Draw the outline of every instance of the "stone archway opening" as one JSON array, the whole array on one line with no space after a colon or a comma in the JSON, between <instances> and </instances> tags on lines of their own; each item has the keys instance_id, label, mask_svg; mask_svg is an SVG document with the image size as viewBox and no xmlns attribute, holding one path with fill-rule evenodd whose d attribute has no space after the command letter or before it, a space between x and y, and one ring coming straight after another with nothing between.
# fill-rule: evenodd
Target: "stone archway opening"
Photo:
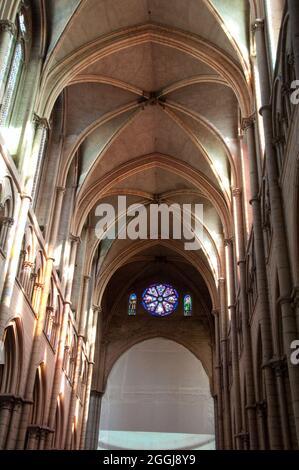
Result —
<instances>
[{"instance_id":1,"label":"stone archway opening","mask_svg":"<svg viewBox=\"0 0 299 470\"><path fill-rule=\"evenodd\" d=\"M127 350L116 362L110 372L105 393L102 400L99 441L98 450L121 449L163 449L167 450L190 449L215 449L214 401L211 395L209 379L200 360L185 347L173 341L160 337L141 342Z\"/></svg>"}]
</instances>

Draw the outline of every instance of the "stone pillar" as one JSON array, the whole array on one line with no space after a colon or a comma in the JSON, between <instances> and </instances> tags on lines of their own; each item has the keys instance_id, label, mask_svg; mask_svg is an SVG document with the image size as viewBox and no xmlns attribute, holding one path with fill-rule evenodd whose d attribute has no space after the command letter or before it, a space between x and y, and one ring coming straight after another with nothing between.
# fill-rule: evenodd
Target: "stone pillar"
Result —
<instances>
[{"instance_id":1,"label":"stone pillar","mask_svg":"<svg viewBox=\"0 0 299 470\"><path fill-rule=\"evenodd\" d=\"M32 147L31 158L26 161L26 165L22 174L24 188L24 192L21 196L21 204L17 219L18 223L16 229L12 249L13 256L10 257L8 269L5 280L0 305L0 340L1 342L6 325L6 321L9 316L10 305L19 263L19 257L22 247L22 243L26 225L29 210L31 202L31 196L38 160L39 151L41 143L41 135L39 131L39 125L37 124L35 135Z\"/></svg>"},{"instance_id":2,"label":"stone pillar","mask_svg":"<svg viewBox=\"0 0 299 470\"><path fill-rule=\"evenodd\" d=\"M221 347L222 367L223 391L224 413L224 429L225 449L232 449L232 438L231 415L229 384L228 359L227 336L227 313L226 290L225 279L220 277L219 281L220 307L221 305L220 328L220 341Z\"/></svg>"},{"instance_id":3,"label":"stone pillar","mask_svg":"<svg viewBox=\"0 0 299 470\"><path fill-rule=\"evenodd\" d=\"M215 365L214 367L215 371L216 393L216 400L217 408L216 412L217 442L217 449L221 450L224 449L224 440L223 417L222 390L221 384L222 382L221 376L222 372L220 354L220 343L219 320L219 310L213 310L212 313L214 317L215 331Z\"/></svg>"},{"instance_id":4,"label":"stone pillar","mask_svg":"<svg viewBox=\"0 0 299 470\"><path fill-rule=\"evenodd\" d=\"M9 63L10 56L13 39L16 33L16 28L15 24L8 20L0 20L0 104L1 106L4 93L5 86L5 77Z\"/></svg>"},{"instance_id":5,"label":"stone pillar","mask_svg":"<svg viewBox=\"0 0 299 470\"><path fill-rule=\"evenodd\" d=\"M37 142L36 152L37 152L36 158L35 171L33 178L32 189L32 198L34 202L33 205L35 209L35 203L40 175L42 165L43 157L44 157L47 134L50 128L48 120L35 115L36 133L35 139Z\"/></svg>"},{"instance_id":6,"label":"stone pillar","mask_svg":"<svg viewBox=\"0 0 299 470\"><path fill-rule=\"evenodd\" d=\"M255 396L255 389L253 369L251 335L249 321L248 302L246 280L246 270L245 249L244 236L243 215L241 190L236 188L232 191L234 203L235 229L238 252L238 258L237 263L239 268L240 282L240 294L242 317L244 348L245 376L246 380L247 402L246 409L248 420L250 449L254 450L258 448L257 430L257 426L255 405L256 401Z\"/></svg>"},{"instance_id":7,"label":"stone pillar","mask_svg":"<svg viewBox=\"0 0 299 470\"><path fill-rule=\"evenodd\" d=\"M49 281L43 284L43 289L41 295L41 299L39 307L36 308L37 318L30 360L28 370L25 391L25 397L28 402L33 401L34 382L35 384L36 373L39 357L40 349L42 342L44 328L45 324L50 282ZM23 407L18 439L17 448L19 450L24 448L27 429L29 422L31 409L32 405L30 403L26 402ZM53 263L53 258L48 258L46 262L44 279L47 280L51 279Z\"/></svg>"},{"instance_id":8,"label":"stone pillar","mask_svg":"<svg viewBox=\"0 0 299 470\"><path fill-rule=\"evenodd\" d=\"M38 427L33 425L33 426L28 427L28 432L27 441L26 450L37 450L39 445L39 436L40 434L39 429Z\"/></svg>"},{"instance_id":9,"label":"stone pillar","mask_svg":"<svg viewBox=\"0 0 299 470\"><path fill-rule=\"evenodd\" d=\"M21 201L20 208L17 219L18 221L13 242L12 249L14 256L10 256L9 263L4 283L0 305L0 342L2 342L4 331L7 325L7 321L10 315L10 307L16 276L18 271L19 259L19 255L21 251L23 238L27 221L27 217L30 205L31 199L26 193L21 196ZM1 350L1 343L0 348Z\"/></svg>"},{"instance_id":10,"label":"stone pillar","mask_svg":"<svg viewBox=\"0 0 299 470\"><path fill-rule=\"evenodd\" d=\"M85 449L86 435L88 415L90 399L92 380L94 362L94 358L96 335L98 318L101 320L102 312L101 307L93 306L93 320L91 324L91 331L89 331L87 335L90 347L89 352L89 362L87 382L85 396L84 409L83 413L81 434L80 443L80 450Z\"/></svg>"},{"instance_id":11,"label":"stone pillar","mask_svg":"<svg viewBox=\"0 0 299 470\"><path fill-rule=\"evenodd\" d=\"M68 322L71 305L71 296L72 284L78 244L81 238L77 237L71 236L71 241L70 260L69 264L70 268L65 291L65 301L60 335L57 353L51 398L48 409L45 414L45 421L48 415L48 425L52 430L55 426L55 417L57 404L57 400L60 390L62 373L63 373L62 369L65 347L65 343L67 332ZM52 436L48 435L46 439L45 446L46 449L50 449L52 444Z\"/></svg>"},{"instance_id":12,"label":"stone pillar","mask_svg":"<svg viewBox=\"0 0 299 470\"><path fill-rule=\"evenodd\" d=\"M284 349L288 359L288 365L292 404L294 415L296 429L297 441L299 444L299 367L290 363L290 346L292 342L298 338L299 325L296 325L296 319L292 307L292 282L289 258L288 247L284 217L282 197L278 181L277 157L273 143L272 111L270 103L271 92L268 66L267 61L267 53L263 20L256 20L253 28L255 32L256 40L257 59L260 79L261 97L262 107L260 111L263 118L266 153L265 163L269 184L269 193L271 209L271 217L273 232L274 251L276 259L278 277L280 293L280 297L279 301L281 306L283 331Z\"/></svg>"},{"instance_id":13,"label":"stone pillar","mask_svg":"<svg viewBox=\"0 0 299 470\"><path fill-rule=\"evenodd\" d=\"M103 392L100 392L93 390L90 395L90 400L88 417L86 435L85 450L97 450L98 446L100 426L101 404L102 400Z\"/></svg>"},{"instance_id":14,"label":"stone pillar","mask_svg":"<svg viewBox=\"0 0 299 470\"><path fill-rule=\"evenodd\" d=\"M259 186L256 149L254 127L254 118L250 117L243 120L242 126L247 140L248 153L250 169L250 180L252 197L250 203L252 207L253 213L254 252L255 256L257 284L259 325L261 330L262 352L263 364L268 363L273 356L273 344L270 308L268 294L268 286L263 233L261 209L259 193ZM270 448L274 450L281 449L281 436L279 430L279 418L276 385L272 368L265 368L265 383L267 399L267 414Z\"/></svg>"},{"instance_id":15,"label":"stone pillar","mask_svg":"<svg viewBox=\"0 0 299 470\"><path fill-rule=\"evenodd\" d=\"M1 450L5 449L6 445L6 439L10 421L13 405L13 398L12 396L3 394L5 395L0 395L0 450Z\"/></svg>"},{"instance_id":16,"label":"stone pillar","mask_svg":"<svg viewBox=\"0 0 299 470\"><path fill-rule=\"evenodd\" d=\"M232 353L232 369L233 379L234 401L236 432L236 449L238 450L242 449L242 440L239 436L242 430L242 420L241 403L240 382L239 365L238 342L237 332L236 311L236 306L235 283L234 268L233 245L233 240L231 239L225 241L226 262L227 270L227 286L229 302L228 309L230 313L231 331Z\"/></svg>"},{"instance_id":17,"label":"stone pillar","mask_svg":"<svg viewBox=\"0 0 299 470\"><path fill-rule=\"evenodd\" d=\"M292 35L293 48L294 52L295 63L296 79L299 80L299 5L298 0L288 0L288 8L290 16L291 27Z\"/></svg>"},{"instance_id":18,"label":"stone pillar","mask_svg":"<svg viewBox=\"0 0 299 470\"><path fill-rule=\"evenodd\" d=\"M89 288L90 276L84 276L83 281L82 299L80 311L78 342L76 356L74 376L69 412L67 430L65 448L67 450L71 449L72 429L72 425L77 399L78 386L81 364L81 358L83 346L85 335L85 330L87 314L87 306L88 294Z\"/></svg>"},{"instance_id":19,"label":"stone pillar","mask_svg":"<svg viewBox=\"0 0 299 470\"><path fill-rule=\"evenodd\" d=\"M281 422L283 442L283 446L284 450L291 450L292 447L289 424L289 416L287 404L286 399L286 394L284 380L284 375L287 369L287 364L285 360L282 359L278 360L274 360L272 364L275 374L277 382L279 402L280 413L281 417Z\"/></svg>"},{"instance_id":20,"label":"stone pillar","mask_svg":"<svg viewBox=\"0 0 299 470\"><path fill-rule=\"evenodd\" d=\"M15 401L13 409L8 432L6 444L6 450L14 450L16 445L17 432L18 430L21 414L23 402L21 398L19 398Z\"/></svg>"}]
</instances>

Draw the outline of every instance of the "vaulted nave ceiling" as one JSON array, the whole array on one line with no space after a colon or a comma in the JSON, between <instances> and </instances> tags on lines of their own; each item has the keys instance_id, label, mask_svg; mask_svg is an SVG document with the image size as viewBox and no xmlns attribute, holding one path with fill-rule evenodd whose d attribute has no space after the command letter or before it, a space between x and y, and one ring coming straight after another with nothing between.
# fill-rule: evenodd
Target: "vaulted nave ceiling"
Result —
<instances>
[{"instance_id":1,"label":"vaulted nave ceiling","mask_svg":"<svg viewBox=\"0 0 299 470\"><path fill-rule=\"evenodd\" d=\"M231 236L231 189L238 186L240 154L239 139L240 114L250 113L250 72L248 45L248 2L244 0L223 1L193 0L109 0L51 1L48 6L54 26L50 26L51 36L43 77L44 87L48 91L40 100L40 108L48 113L59 94L63 97L64 144L62 151L60 184L64 185L73 162L78 158L78 187L73 225L74 231L80 233L88 217L92 221L95 208L100 201L115 203L117 194L129 195L133 202L144 202L148 204L158 198L164 202L204 203L204 217L207 245L203 252L216 280L220 275L221 239ZM109 249L109 257L118 245L117 240Z\"/></svg>"}]
</instances>

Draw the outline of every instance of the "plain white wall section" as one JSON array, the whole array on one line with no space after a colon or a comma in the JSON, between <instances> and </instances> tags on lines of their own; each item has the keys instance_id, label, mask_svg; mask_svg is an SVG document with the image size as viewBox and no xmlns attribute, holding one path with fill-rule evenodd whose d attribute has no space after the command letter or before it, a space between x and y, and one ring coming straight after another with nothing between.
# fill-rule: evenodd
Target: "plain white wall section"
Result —
<instances>
[{"instance_id":1,"label":"plain white wall section","mask_svg":"<svg viewBox=\"0 0 299 470\"><path fill-rule=\"evenodd\" d=\"M136 345L128 351L118 360L113 368L109 377L106 391L103 397L101 419L101 430L110 431L130 431L162 433L185 433L199 435L214 435L214 403L211 395L208 377L200 361L184 347L174 342L159 337Z\"/></svg>"}]
</instances>

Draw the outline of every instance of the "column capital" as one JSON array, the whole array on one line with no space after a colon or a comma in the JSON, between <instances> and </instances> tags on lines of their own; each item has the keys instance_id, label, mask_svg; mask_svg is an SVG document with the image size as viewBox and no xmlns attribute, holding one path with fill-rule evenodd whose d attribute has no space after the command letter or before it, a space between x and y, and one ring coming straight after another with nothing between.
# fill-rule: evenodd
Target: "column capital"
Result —
<instances>
[{"instance_id":1,"label":"column capital","mask_svg":"<svg viewBox=\"0 0 299 470\"><path fill-rule=\"evenodd\" d=\"M37 129L43 129L48 130L50 129L50 125L48 119L46 118L41 117L34 113L33 121Z\"/></svg>"},{"instance_id":2,"label":"column capital","mask_svg":"<svg viewBox=\"0 0 299 470\"><path fill-rule=\"evenodd\" d=\"M219 309L213 309L211 312L212 315L217 318L219 317Z\"/></svg>"},{"instance_id":3,"label":"column capital","mask_svg":"<svg viewBox=\"0 0 299 470\"><path fill-rule=\"evenodd\" d=\"M9 32L14 36L16 35L17 31L16 25L12 22L9 20L0 20L0 32Z\"/></svg>"},{"instance_id":4,"label":"column capital","mask_svg":"<svg viewBox=\"0 0 299 470\"><path fill-rule=\"evenodd\" d=\"M255 203L260 203L260 196L258 195L253 197L249 200L249 204L252 205Z\"/></svg>"},{"instance_id":5,"label":"column capital","mask_svg":"<svg viewBox=\"0 0 299 470\"><path fill-rule=\"evenodd\" d=\"M285 357L274 357L267 362L263 364L262 363L262 368L272 368L274 371L276 377L282 377L287 369L287 362Z\"/></svg>"},{"instance_id":6,"label":"column capital","mask_svg":"<svg viewBox=\"0 0 299 470\"><path fill-rule=\"evenodd\" d=\"M219 279L218 277L218 281L219 285L225 285L225 278L224 277L220 277Z\"/></svg>"},{"instance_id":7,"label":"column capital","mask_svg":"<svg viewBox=\"0 0 299 470\"><path fill-rule=\"evenodd\" d=\"M255 114L253 114L250 116L242 118L241 123L241 127L242 131L246 131L250 128L254 126L255 120L256 119Z\"/></svg>"},{"instance_id":8,"label":"column capital","mask_svg":"<svg viewBox=\"0 0 299 470\"><path fill-rule=\"evenodd\" d=\"M0 220L0 224L6 226L11 227L14 223L14 219L10 217L1 217Z\"/></svg>"},{"instance_id":9,"label":"column capital","mask_svg":"<svg viewBox=\"0 0 299 470\"><path fill-rule=\"evenodd\" d=\"M259 114L262 116L263 116L263 112L266 111L272 112L272 108L271 104L266 104L262 106L259 110Z\"/></svg>"},{"instance_id":10,"label":"column capital","mask_svg":"<svg viewBox=\"0 0 299 470\"><path fill-rule=\"evenodd\" d=\"M27 199L31 202L32 202L32 196L24 192L22 192L21 194L20 192L20 197L22 200Z\"/></svg>"},{"instance_id":11,"label":"column capital","mask_svg":"<svg viewBox=\"0 0 299 470\"><path fill-rule=\"evenodd\" d=\"M80 244L81 242L81 238L78 236L76 236L72 234L70 234L69 238L71 242Z\"/></svg>"},{"instance_id":12,"label":"column capital","mask_svg":"<svg viewBox=\"0 0 299 470\"><path fill-rule=\"evenodd\" d=\"M264 29L265 23L264 19L261 18L257 18L252 24L251 29L254 34L257 31L263 31Z\"/></svg>"},{"instance_id":13,"label":"column capital","mask_svg":"<svg viewBox=\"0 0 299 470\"><path fill-rule=\"evenodd\" d=\"M224 239L224 246L227 246L228 247L233 245L233 237L228 238Z\"/></svg>"},{"instance_id":14,"label":"column capital","mask_svg":"<svg viewBox=\"0 0 299 470\"><path fill-rule=\"evenodd\" d=\"M26 259L23 263L22 268L25 269L32 269L34 266L34 262L29 261L27 260ZM23 253L26 254L26 253L27 252Z\"/></svg>"},{"instance_id":15,"label":"column capital","mask_svg":"<svg viewBox=\"0 0 299 470\"><path fill-rule=\"evenodd\" d=\"M258 416L262 418L266 415L267 407L267 402L264 400L256 402L256 411Z\"/></svg>"},{"instance_id":16,"label":"column capital","mask_svg":"<svg viewBox=\"0 0 299 470\"><path fill-rule=\"evenodd\" d=\"M57 193L61 193L64 194L66 190L66 188L62 186L56 186L56 191Z\"/></svg>"},{"instance_id":17,"label":"column capital","mask_svg":"<svg viewBox=\"0 0 299 470\"><path fill-rule=\"evenodd\" d=\"M101 306L93 305L92 308L93 312L96 313L101 314L102 312L102 308Z\"/></svg>"},{"instance_id":18,"label":"column capital","mask_svg":"<svg viewBox=\"0 0 299 470\"><path fill-rule=\"evenodd\" d=\"M233 197L239 197L242 193L242 192L241 188L235 187L236 188L232 188L232 193Z\"/></svg>"}]
</instances>

